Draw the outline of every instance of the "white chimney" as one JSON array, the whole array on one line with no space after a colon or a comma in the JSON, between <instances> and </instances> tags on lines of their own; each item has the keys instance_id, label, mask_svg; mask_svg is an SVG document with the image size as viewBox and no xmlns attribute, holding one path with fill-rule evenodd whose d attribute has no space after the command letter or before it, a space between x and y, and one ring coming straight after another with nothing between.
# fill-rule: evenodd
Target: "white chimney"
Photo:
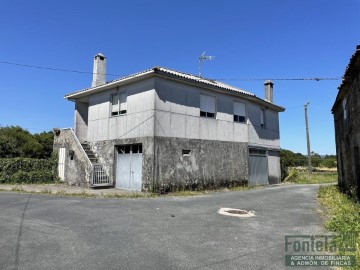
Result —
<instances>
[{"instance_id":1,"label":"white chimney","mask_svg":"<svg viewBox=\"0 0 360 270\"><path fill-rule=\"evenodd\" d=\"M106 83L106 58L103 54L99 53L94 57L93 74L92 88Z\"/></svg>"},{"instance_id":2,"label":"white chimney","mask_svg":"<svg viewBox=\"0 0 360 270\"><path fill-rule=\"evenodd\" d=\"M272 81L268 80L267 81L266 80L264 84L265 86L265 100L271 103L273 103L273 87L274 83Z\"/></svg>"}]
</instances>

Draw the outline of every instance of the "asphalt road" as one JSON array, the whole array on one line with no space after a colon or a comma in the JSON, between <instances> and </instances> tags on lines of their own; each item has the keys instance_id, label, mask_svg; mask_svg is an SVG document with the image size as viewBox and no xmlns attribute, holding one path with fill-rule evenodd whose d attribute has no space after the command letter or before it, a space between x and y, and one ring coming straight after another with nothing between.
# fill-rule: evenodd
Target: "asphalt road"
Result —
<instances>
[{"instance_id":1,"label":"asphalt road","mask_svg":"<svg viewBox=\"0 0 360 270\"><path fill-rule=\"evenodd\" d=\"M284 237L288 234L318 234L323 232L321 219L316 210L318 206L316 201L317 185L290 185L236 192L221 192L208 195L192 197L168 197L149 199L102 199L66 197L60 197L45 195L23 194L0 192L0 269L162 269L284 269ZM222 207L230 207L256 211L254 217L242 218L220 215L216 212Z\"/></svg>"}]
</instances>

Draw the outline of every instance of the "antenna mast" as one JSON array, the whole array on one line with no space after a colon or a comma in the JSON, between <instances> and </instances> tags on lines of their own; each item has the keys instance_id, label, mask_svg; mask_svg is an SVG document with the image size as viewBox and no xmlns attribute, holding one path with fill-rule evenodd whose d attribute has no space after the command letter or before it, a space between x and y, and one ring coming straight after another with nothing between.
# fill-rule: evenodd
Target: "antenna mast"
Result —
<instances>
[{"instance_id":1,"label":"antenna mast","mask_svg":"<svg viewBox=\"0 0 360 270\"><path fill-rule=\"evenodd\" d=\"M216 57L214 56L206 56L205 54L206 52L204 51L201 55L200 57L199 55L199 67L198 65L199 73L199 77L203 77L201 75L201 71L202 63L207 60L212 60Z\"/></svg>"}]
</instances>

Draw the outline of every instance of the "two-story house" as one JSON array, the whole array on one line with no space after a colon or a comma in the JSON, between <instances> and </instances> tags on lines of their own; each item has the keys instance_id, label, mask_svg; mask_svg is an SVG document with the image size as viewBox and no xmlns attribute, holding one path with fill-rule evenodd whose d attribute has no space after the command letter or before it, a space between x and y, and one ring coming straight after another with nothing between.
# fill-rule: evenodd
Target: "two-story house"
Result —
<instances>
[{"instance_id":1,"label":"two-story house","mask_svg":"<svg viewBox=\"0 0 360 270\"><path fill-rule=\"evenodd\" d=\"M278 113L284 111L284 108L273 104L273 82L265 81L265 100L253 94L224 83L160 67L156 67L108 82L105 81L106 59L101 53L94 57L94 71L92 87L65 95L65 99L75 102L75 120L74 129L55 129L55 147L59 152L59 177L69 184L94 187L107 185L122 189L150 191L167 191L186 188L191 189L200 189L239 185L247 182L250 185L262 185L280 183L280 138Z\"/></svg>"}]
</instances>

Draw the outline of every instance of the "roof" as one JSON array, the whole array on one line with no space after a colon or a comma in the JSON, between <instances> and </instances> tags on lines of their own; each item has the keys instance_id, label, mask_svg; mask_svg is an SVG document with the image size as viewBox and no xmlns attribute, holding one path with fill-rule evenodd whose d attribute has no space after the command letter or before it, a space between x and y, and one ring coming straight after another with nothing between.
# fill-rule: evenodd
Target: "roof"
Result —
<instances>
[{"instance_id":1,"label":"roof","mask_svg":"<svg viewBox=\"0 0 360 270\"><path fill-rule=\"evenodd\" d=\"M333 114L335 112L334 111L337 106L343 99L346 94L349 90L354 79L356 77L360 70L360 45L358 45L357 44L355 53L351 56L349 63L345 70L344 74L342 78L342 82L338 88L339 90L333 106L332 109Z\"/></svg>"},{"instance_id":2,"label":"roof","mask_svg":"<svg viewBox=\"0 0 360 270\"><path fill-rule=\"evenodd\" d=\"M258 97L254 94L233 86L214 80L208 79L193 75L177 71L162 67L156 67L123 77L107 82L104 84L99 86L87 88L77 91L65 95L65 99L72 100L105 90L109 89L116 86L126 84L135 81L143 79L154 76L163 77L175 80L179 80L185 83L196 84L203 87L213 89L221 90L230 92L234 94L237 94L245 98L250 99L258 103L262 103L262 104L272 108L277 111L284 111L284 108L276 105Z\"/></svg>"}]
</instances>

